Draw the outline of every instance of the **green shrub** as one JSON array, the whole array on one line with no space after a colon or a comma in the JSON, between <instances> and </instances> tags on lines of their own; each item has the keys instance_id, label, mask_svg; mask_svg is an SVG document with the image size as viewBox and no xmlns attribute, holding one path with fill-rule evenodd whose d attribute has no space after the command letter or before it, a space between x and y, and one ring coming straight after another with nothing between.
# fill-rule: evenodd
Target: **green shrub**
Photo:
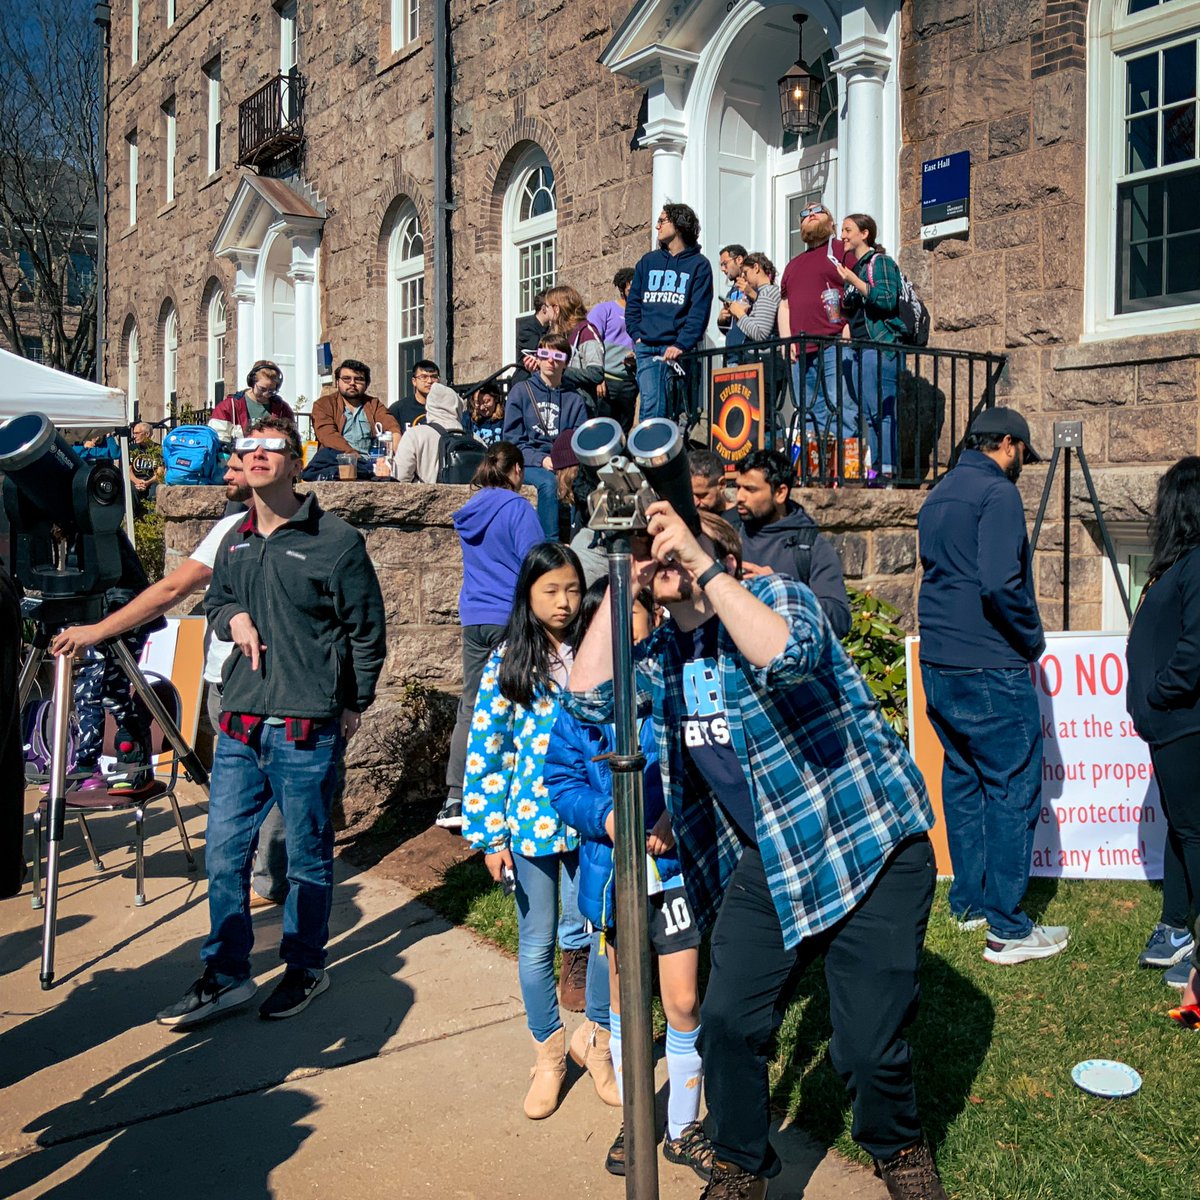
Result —
<instances>
[{"instance_id":1,"label":"green shrub","mask_svg":"<svg viewBox=\"0 0 1200 1200\"><path fill-rule=\"evenodd\" d=\"M905 646L906 631L894 620L900 613L886 601L870 593L848 588L852 613L852 624L843 644L881 705L882 714L899 735L907 739L908 723Z\"/></svg>"},{"instance_id":2,"label":"green shrub","mask_svg":"<svg viewBox=\"0 0 1200 1200\"><path fill-rule=\"evenodd\" d=\"M163 519L156 508L148 506L135 520L134 525L136 551L151 583L158 581L163 576L165 555L164 526Z\"/></svg>"}]
</instances>

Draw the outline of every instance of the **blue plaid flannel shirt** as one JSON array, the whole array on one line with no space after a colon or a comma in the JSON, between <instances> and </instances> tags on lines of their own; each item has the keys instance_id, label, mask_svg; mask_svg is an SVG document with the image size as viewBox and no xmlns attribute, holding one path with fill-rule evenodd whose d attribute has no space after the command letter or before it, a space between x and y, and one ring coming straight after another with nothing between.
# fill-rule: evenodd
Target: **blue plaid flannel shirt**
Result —
<instances>
[{"instance_id":1,"label":"blue plaid flannel shirt","mask_svg":"<svg viewBox=\"0 0 1200 1200\"><path fill-rule=\"evenodd\" d=\"M790 631L785 649L764 669L747 662L724 627L719 632L717 653L732 743L744 767L755 808L757 841L788 949L834 925L862 900L893 848L903 840L930 830L934 819L921 775L901 739L883 719L878 702L831 629L810 589L790 579L771 574L746 581L744 586L786 620ZM682 682L684 657L671 621L635 648L639 710L653 713L664 786L689 897L702 928L713 922L727 881L741 853L741 842L703 776L691 765L681 742L686 710ZM563 693L562 705L581 719L597 723L612 721L612 683L585 693Z\"/></svg>"}]
</instances>

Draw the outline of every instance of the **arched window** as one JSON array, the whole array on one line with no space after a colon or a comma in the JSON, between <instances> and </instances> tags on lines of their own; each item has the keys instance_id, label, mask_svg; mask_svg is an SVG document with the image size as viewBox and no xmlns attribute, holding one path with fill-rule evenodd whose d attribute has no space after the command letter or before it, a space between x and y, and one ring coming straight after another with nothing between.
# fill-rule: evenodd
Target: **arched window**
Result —
<instances>
[{"instance_id":1,"label":"arched window","mask_svg":"<svg viewBox=\"0 0 1200 1200\"><path fill-rule=\"evenodd\" d=\"M128 411L136 416L138 412L138 369L140 357L140 352L138 332L136 324L131 318L127 327L126 340L126 387Z\"/></svg>"},{"instance_id":2,"label":"arched window","mask_svg":"<svg viewBox=\"0 0 1200 1200\"><path fill-rule=\"evenodd\" d=\"M504 219L504 318L503 347L506 362L512 362L515 352L517 319L532 314L534 294L555 284L557 257L557 205L555 180L549 161L539 148L533 146L517 163L505 198Z\"/></svg>"},{"instance_id":3,"label":"arched window","mask_svg":"<svg viewBox=\"0 0 1200 1200\"><path fill-rule=\"evenodd\" d=\"M219 288L212 294L207 311L207 369L208 397L214 407L225 396L225 364L227 321L225 296Z\"/></svg>"},{"instance_id":4,"label":"arched window","mask_svg":"<svg viewBox=\"0 0 1200 1200\"><path fill-rule=\"evenodd\" d=\"M411 376L413 367L423 356L425 325L425 279L424 238L417 211L411 200L405 200L397 213L388 243L388 392L389 404L400 400Z\"/></svg>"},{"instance_id":5,"label":"arched window","mask_svg":"<svg viewBox=\"0 0 1200 1200\"><path fill-rule=\"evenodd\" d=\"M176 414L178 350L178 320L174 306L167 304L162 321L163 374L163 415L173 419Z\"/></svg>"},{"instance_id":6,"label":"arched window","mask_svg":"<svg viewBox=\"0 0 1200 1200\"><path fill-rule=\"evenodd\" d=\"M1092 335L1163 332L1194 327L1200 316L1200 227L1195 218L1195 193L1200 184L1200 145L1197 140L1200 16L1196 5L1173 0L1106 0L1094 6L1090 63L1095 65L1089 93L1089 153L1087 326Z\"/></svg>"}]
</instances>

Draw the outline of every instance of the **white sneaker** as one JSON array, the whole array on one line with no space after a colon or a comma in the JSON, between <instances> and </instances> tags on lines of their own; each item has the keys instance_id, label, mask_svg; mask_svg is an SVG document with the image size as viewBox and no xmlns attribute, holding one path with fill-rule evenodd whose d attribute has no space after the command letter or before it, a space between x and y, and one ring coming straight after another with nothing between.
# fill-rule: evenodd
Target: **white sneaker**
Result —
<instances>
[{"instance_id":1,"label":"white sneaker","mask_svg":"<svg viewBox=\"0 0 1200 1200\"><path fill-rule=\"evenodd\" d=\"M1001 965L1011 965L1030 960L1052 957L1066 948L1069 938L1069 928L1064 926L1045 926L1035 925L1026 937L1018 939L1000 939L989 934L983 954L985 961Z\"/></svg>"},{"instance_id":2,"label":"white sneaker","mask_svg":"<svg viewBox=\"0 0 1200 1200\"><path fill-rule=\"evenodd\" d=\"M987 925L987 917L978 916L980 917L953 918L956 928L961 932L971 932L984 927Z\"/></svg>"}]
</instances>

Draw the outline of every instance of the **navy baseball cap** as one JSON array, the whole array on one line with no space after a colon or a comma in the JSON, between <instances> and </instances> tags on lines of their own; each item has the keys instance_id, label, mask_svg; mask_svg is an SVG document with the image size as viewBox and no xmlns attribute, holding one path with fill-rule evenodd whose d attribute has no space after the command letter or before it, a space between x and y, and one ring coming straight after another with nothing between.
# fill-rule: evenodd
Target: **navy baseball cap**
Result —
<instances>
[{"instance_id":1,"label":"navy baseball cap","mask_svg":"<svg viewBox=\"0 0 1200 1200\"><path fill-rule=\"evenodd\" d=\"M1002 407L993 407L980 413L970 425L970 434L989 434L1001 437L1008 435L1025 445L1025 461L1029 463L1044 461L1031 444L1029 427L1024 417L1014 409Z\"/></svg>"}]
</instances>

